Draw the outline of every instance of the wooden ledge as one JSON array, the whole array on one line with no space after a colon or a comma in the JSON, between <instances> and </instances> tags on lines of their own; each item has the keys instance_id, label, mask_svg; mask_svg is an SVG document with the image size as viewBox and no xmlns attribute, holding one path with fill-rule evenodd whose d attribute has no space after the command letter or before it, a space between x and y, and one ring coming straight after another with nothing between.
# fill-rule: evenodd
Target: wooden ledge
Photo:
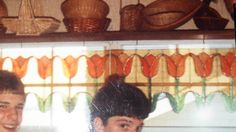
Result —
<instances>
[{"instance_id":1,"label":"wooden ledge","mask_svg":"<svg viewBox=\"0 0 236 132\"><path fill-rule=\"evenodd\" d=\"M0 43L14 43L41 42L66 42L87 41L106 41L127 40L199 40L206 39L204 40L215 39L235 39L235 33L233 29L228 29L224 30L214 30L210 31L196 30L176 30L166 31L144 32L131 32L109 31L104 32L88 33L79 33L57 32L48 34L44 34L40 36L17 36L14 34L0 34Z\"/></svg>"}]
</instances>

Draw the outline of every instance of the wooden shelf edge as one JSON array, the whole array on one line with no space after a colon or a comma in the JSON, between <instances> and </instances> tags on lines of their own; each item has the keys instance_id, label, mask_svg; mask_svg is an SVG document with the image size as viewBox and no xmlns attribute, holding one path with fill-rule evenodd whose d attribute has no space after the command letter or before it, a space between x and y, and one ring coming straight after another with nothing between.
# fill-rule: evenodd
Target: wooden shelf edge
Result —
<instances>
[{"instance_id":1,"label":"wooden shelf edge","mask_svg":"<svg viewBox=\"0 0 236 132\"><path fill-rule=\"evenodd\" d=\"M207 39L205 40L212 39L235 39L235 33L234 29L227 29L223 30L213 30L209 31L197 30L176 30L166 31L144 32L129 32L111 31L92 33L79 33L57 32L48 34L44 34L39 36L17 36L14 34L1 34L0 37L0 43L18 43L39 42L66 42L87 41L103 41L134 40L198 40Z\"/></svg>"}]
</instances>

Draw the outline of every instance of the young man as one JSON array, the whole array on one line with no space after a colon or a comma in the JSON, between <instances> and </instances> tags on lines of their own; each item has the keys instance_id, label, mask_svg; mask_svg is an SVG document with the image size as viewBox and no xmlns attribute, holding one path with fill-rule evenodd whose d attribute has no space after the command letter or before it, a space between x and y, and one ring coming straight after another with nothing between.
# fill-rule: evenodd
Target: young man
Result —
<instances>
[{"instance_id":1,"label":"young man","mask_svg":"<svg viewBox=\"0 0 236 132\"><path fill-rule=\"evenodd\" d=\"M143 124L143 120L147 117L150 111L151 107L150 102L141 90L134 86L124 82L124 78L117 75L111 75L106 81L104 86L100 89L93 99L90 110L91 110L91 122L92 130L90 131L97 132L140 132L142 128Z\"/></svg>"},{"instance_id":2,"label":"young man","mask_svg":"<svg viewBox=\"0 0 236 132\"><path fill-rule=\"evenodd\" d=\"M8 71L0 70L0 132L17 132L19 129L20 124L22 120L22 113L25 100L24 86L21 80L13 73Z\"/></svg>"}]
</instances>

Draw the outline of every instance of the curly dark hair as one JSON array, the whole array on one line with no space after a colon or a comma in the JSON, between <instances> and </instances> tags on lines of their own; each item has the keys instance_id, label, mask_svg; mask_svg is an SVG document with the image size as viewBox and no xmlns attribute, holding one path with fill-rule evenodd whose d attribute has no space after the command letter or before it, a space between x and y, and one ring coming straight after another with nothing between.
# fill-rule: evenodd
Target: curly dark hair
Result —
<instances>
[{"instance_id":1,"label":"curly dark hair","mask_svg":"<svg viewBox=\"0 0 236 132\"><path fill-rule=\"evenodd\" d=\"M13 92L20 94L24 94L24 85L21 80L15 73L5 70L0 70L0 93L5 92L10 92L15 93Z\"/></svg>"},{"instance_id":2,"label":"curly dark hair","mask_svg":"<svg viewBox=\"0 0 236 132\"><path fill-rule=\"evenodd\" d=\"M126 116L135 118L140 119L145 119L148 115L151 109L151 105L150 102L143 92L138 88L137 87L130 84L124 82L124 77L115 74L110 76L106 79L105 84L97 93L93 99L92 103L90 107L91 115L91 122L93 125L93 122L96 117L100 117L103 122L104 126L107 122L108 118L112 117L113 116Z\"/></svg>"}]
</instances>

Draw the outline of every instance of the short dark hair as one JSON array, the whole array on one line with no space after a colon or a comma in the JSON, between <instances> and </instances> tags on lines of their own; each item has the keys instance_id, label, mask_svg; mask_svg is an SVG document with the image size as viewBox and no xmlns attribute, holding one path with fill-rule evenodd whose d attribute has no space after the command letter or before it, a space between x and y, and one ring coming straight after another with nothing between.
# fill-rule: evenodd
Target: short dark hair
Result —
<instances>
[{"instance_id":1,"label":"short dark hair","mask_svg":"<svg viewBox=\"0 0 236 132\"><path fill-rule=\"evenodd\" d=\"M0 93L6 92L10 92L20 94L24 94L24 85L19 77L13 72L12 72L5 70L0 70Z\"/></svg>"},{"instance_id":2,"label":"short dark hair","mask_svg":"<svg viewBox=\"0 0 236 132\"><path fill-rule=\"evenodd\" d=\"M113 116L125 116L132 117L140 119L145 119L148 115L151 109L151 105L150 102L143 92L138 88L137 87L130 84L124 82L124 77L123 77L116 74L110 76L106 79L105 84L97 93L93 99L90 109L91 115L91 122L93 125L93 122L96 117L100 117L104 124L106 124L108 119Z\"/></svg>"}]
</instances>

